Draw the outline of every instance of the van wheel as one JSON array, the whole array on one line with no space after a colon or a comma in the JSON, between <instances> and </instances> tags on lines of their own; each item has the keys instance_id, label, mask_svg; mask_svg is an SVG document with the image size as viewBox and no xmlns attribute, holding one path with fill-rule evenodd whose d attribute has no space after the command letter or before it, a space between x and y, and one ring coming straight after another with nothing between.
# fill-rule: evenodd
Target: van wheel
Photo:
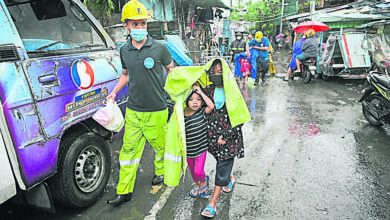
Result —
<instances>
[{"instance_id":1,"label":"van wheel","mask_svg":"<svg viewBox=\"0 0 390 220\"><path fill-rule=\"evenodd\" d=\"M95 203L103 191L109 179L111 166L111 151L104 139L92 133L84 133L77 137L68 137L61 145L61 154L59 155L58 172L51 185L51 190L54 196L55 201L64 206L77 208L82 207L87 207Z\"/></svg>"}]
</instances>

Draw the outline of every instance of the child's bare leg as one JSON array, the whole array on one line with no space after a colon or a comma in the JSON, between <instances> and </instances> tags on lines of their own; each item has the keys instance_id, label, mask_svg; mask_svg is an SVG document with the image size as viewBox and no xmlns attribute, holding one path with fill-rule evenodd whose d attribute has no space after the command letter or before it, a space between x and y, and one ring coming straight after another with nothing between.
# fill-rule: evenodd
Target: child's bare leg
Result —
<instances>
[{"instance_id":1,"label":"child's bare leg","mask_svg":"<svg viewBox=\"0 0 390 220\"><path fill-rule=\"evenodd\" d=\"M208 189L206 188L205 187L207 183L207 179L205 178L203 182L199 181L199 186L197 187L201 188L205 188L201 191L199 192L202 193L206 191Z\"/></svg>"},{"instance_id":2,"label":"child's bare leg","mask_svg":"<svg viewBox=\"0 0 390 220\"><path fill-rule=\"evenodd\" d=\"M221 186L215 186L214 188L214 192L213 196L209 202L209 204L208 205L212 207L215 210L219 195L220 195L222 188Z\"/></svg>"},{"instance_id":3,"label":"child's bare leg","mask_svg":"<svg viewBox=\"0 0 390 220\"><path fill-rule=\"evenodd\" d=\"M301 72L300 67L300 62L297 58L296 61L297 68L296 72Z\"/></svg>"},{"instance_id":4,"label":"child's bare leg","mask_svg":"<svg viewBox=\"0 0 390 220\"><path fill-rule=\"evenodd\" d=\"M231 174L230 179L231 182L234 182L234 179L233 174ZM228 187L223 187L223 190L228 191L232 189L226 188Z\"/></svg>"},{"instance_id":5,"label":"child's bare leg","mask_svg":"<svg viewBox=\"0 0 390 220\"><path fill-rule=\"evenodd\" d=\"M285 79L288 80L289 79L289 75L290 75L292 70L290 69L292 68L288 68L287 75L286 73Z\"/></svg>"}]
</instances>

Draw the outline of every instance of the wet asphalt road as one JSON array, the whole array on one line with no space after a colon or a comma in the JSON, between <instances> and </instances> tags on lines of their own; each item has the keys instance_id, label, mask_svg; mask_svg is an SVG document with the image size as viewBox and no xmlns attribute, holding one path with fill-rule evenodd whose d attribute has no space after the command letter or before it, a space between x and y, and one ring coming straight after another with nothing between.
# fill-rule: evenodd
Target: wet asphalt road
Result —
<instances>
[{"instance_id":1,"label":"wet asphalt road","mask_svg":"<svg viewBox=\"0 0 390 220\"><path fill-rule=\"evenodd\" d=\"M373 127L368 124L362 115L361 106L357 101L360 97L360 91L365 87L364 80L350 80L334 79L328 82L317 79L306 85L299 79L287 84L281 80L282 74L275 77L268 77L266 83L255 87L251 85L239 83L253 120L244 126L245 158L235 161L234 174L236 181L233 192L229 194L221 194L217 207L216 219L390 219L390 147L388 143L390 139L390 126ZM106 205L105 200L111 197L114 193L118 164L117 160L121 141L113 143L114 161L113 176L102 197L94 206L84 209L73 210L57 208L57 214L51 214L24 207L14 206L7 204L1 207L2 219L72 220L101 219L119 219L123 220L142 219L150 214L152 209L156 219L176 219L180 220L195 219L202 219L199 214L208 203L208 198L193 199L188 195L192 182L188 171L181 185L175 188L169 196L165 205L153 210L166 189L165 187L153 194L151 184L153 168L153 151L147 146L137 177L136 189L133 199L121 207L113 208ZM209 154L206 161L206 172L211 178L208 196L210 199L214 185L215 161Z\"/></svg>"},{"instance_id":2,"label":"wet asphalt road","mask_svg":"<svg viewBox=\"0 0 390 220\"><path fill-rule=\"evenodd\" d=\"M316 80L309 84L304 84L299 80L288 84L277 78L270 78L262 87L243 89L253 120L245 125L246 158L236 161L234 172L237 182L232 194L223 194L217 205L217 215L215 219L390 219L390 170L389 127L377 128L370 126L361 114L361 105L357 101L360 97L360 92L364 85L364 80L336 80L328 82ZM184 183L173 195L166 208L159 213L159 219L203 219L198 215L208 203L207 199L191 199L186 193L192 188ZM207 174L213 177L215 162L213 157L207 157Z\"/></svg>"}]
</instances>

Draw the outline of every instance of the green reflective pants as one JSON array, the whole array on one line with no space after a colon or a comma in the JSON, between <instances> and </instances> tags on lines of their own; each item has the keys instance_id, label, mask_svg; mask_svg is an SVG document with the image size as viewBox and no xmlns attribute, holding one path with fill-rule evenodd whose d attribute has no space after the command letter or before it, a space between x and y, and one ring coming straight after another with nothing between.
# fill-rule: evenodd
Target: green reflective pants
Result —
<instances>
[{"instance_id":1,"label":"green reflective pants","mask_svg":"<svg viewBox=\"0 0 390 220\"><path fill-rule=\"evenodd\" d=\"M136 177L136 173L142 156L146 140L148 141L155 151L155 158L154 162L156 175L164 175L164 154L165 142L166 126L168 114L168 110L166 110L155 112L137 112L127 108L125 118L125 130L123 138L123 145L119 157L120 165L119 182L117 188L117 194L125 194L133 192Z\"/></svg>"}]
</instances>

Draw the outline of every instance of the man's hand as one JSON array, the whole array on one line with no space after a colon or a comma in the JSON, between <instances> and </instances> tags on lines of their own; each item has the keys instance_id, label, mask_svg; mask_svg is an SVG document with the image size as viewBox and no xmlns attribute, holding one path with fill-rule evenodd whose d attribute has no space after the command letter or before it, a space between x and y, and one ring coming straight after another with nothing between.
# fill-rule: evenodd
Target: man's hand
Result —
<instances>
[{"instance_id":1,"label":"man's hand","mask_svg":"<svg viewBox=\"0 0 390 220\"><path fill-rule=\"evenodd\" d=\"M110 93L106 98L106 101L108 104L109 100L113 100L111 101L115 102L116 93L114 91Z\"/></svg>"},{"instance_id":2,"label":"man's hand","mask_svg":"<svg viewBox=\"0 0 390 220\"><path fill-rule=\"evenodd\" d=\"M169 74L171 72L174 67L174 65L172 61L170 64L166 66L166 68Z\"/></svg>"},{"instance_id":3,"label":"man's hand","mask_svg":"<svg viewBox=\"0 0 390 220\"><path fill-rule=\"evenodd\" d=\"M251 52L247 52L247 56L249 59L251 54L249 53Z\"/></svg>"}]
</instances>

